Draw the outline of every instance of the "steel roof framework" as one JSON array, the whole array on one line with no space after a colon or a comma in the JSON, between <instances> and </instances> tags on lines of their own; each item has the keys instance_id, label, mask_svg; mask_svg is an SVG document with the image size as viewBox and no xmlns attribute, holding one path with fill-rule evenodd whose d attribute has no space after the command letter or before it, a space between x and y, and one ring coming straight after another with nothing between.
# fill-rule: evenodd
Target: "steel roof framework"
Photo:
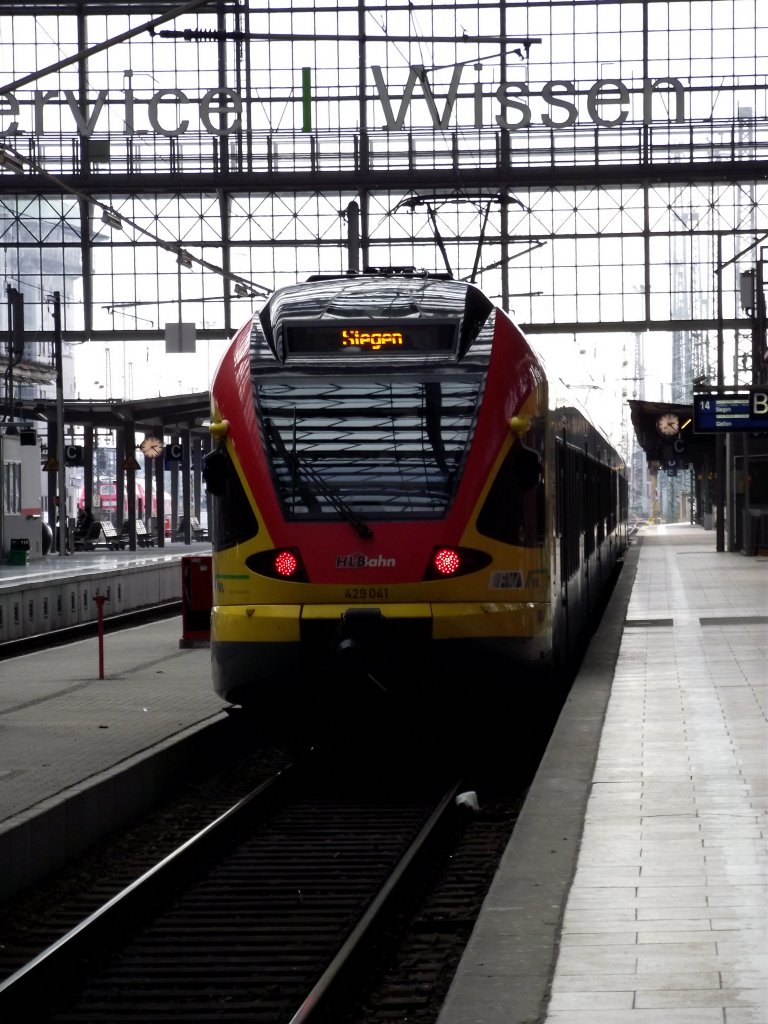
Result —
<instances>
[{"instance_id":1,"label":"steel roof framework","mask_svg":"<svg viewBox=\"0 0 768 1024\"><path fill-rule=\"evenodd\" d=\"M717 327L735 332L735 349L746 325L732 274L756 262L764 235L768 161L765 78L758 54L768 52L768 9L752 0L684 0L492 2L461 0L410 5L406 0L287 0L281 5L214 1L99 49L184 4L25 3L0 3L0 147L22 159L23 172L0 168L0 228L4 280L27 295L27 326L48 335L43 297L57 288L65 297L64 339L160 339L167 320L195 321L199 337L227 337L244 318L255 297L312 273L346 270L352 213L359 209L360 266L410 265L472 277L532 331L554 333L649 330L696 333L686 373L707 368ZM598 124L619 115L619 100L596 103L591 89L607 79L627 89L624 124ZM573 124L558 86L572 81ZM724 264L729 267L718 309L716 286ZM93 46L91 56L45 73ZM101 220L106 209L118 218L122 231ZM643 82L671 81L651 91Z\"/></svg>"}]
</instances>

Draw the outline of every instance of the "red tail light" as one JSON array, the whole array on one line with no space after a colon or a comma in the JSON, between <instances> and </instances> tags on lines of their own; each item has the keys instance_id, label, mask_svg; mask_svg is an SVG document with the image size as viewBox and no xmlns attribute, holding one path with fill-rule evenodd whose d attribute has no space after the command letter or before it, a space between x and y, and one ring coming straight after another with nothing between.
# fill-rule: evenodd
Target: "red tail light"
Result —
<instances>
[{"instance_id":1,"label":"red tail light","mask_svg":"<svg viewBox=\"0 0 768 1024\"><path fill-rule=\"evenodd\" d=\"M460 554L456 549L448 548L439 548L433 553L432 560L432 565L435 571L441 576L451 576L456 575L461 567L462 560Z\"/></svg>"},{"instance_id":2,"label":"red tail light","mask_svg":"<svg viewBox=\"0 0 768 1024\"><path fill-rule=\"evenodd\" d=\"M490 555L485 552L467 548L441 546L433 549L424 576L424 580L431 580L446 579L471 573L479 570L490 564L492 560Z\"/></svg>"},{"instance_id":3,"label":"red tail light","mask_svg":"<svg viewBox=\"0 0 768 1024\"><path fill-rule=\"evenodd\" d=\"M274 559L274 567L278 576L285 578L289 578L295 575L299 567L298 559L290 550L283 550L276 553Z\"/></svg>"},{"instance_id":4,"label":"red tail light","mask_svg":"<svg viewBox=\"0 0 768 1024\"><path fill-rule=\"evenodd\" d=\"M274 579L304 583L308 582L308 578L302 562L298 548L282 548L263 551L249 556L246 560L246 565L251 571L263 576Z\"/></svg>"}]
</instances>

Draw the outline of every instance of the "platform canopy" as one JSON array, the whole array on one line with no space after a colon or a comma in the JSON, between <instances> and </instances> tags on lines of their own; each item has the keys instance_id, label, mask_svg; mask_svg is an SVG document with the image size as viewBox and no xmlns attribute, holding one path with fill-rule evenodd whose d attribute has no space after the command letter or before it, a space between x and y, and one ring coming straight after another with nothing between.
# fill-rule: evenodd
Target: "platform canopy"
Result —
<instances>
[{"instance_id":1,"label":"platform canopy","mask_svg":"<svg viewBox=\"0 0 768 1024\"><path fill-rule=\"evenodd\" d=\"M136 430L163 428L169 432L182 429L203 430L210 413L210 397L208 391L200 393L158 397L136 400L117 400L67 399L64 403L64 424L89 426L100 429L120 429L131 423ZM22 402L17 405L18 415L25 420L41 420L54 423L57 418L57 405L55 400L39 399L29 402Z\"/></svg>"}]
</instances>

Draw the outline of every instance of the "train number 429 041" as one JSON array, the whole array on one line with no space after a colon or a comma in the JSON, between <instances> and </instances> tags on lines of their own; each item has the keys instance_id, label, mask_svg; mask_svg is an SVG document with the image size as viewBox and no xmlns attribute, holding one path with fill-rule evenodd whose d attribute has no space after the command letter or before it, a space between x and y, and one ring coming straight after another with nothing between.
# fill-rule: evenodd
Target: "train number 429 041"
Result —
<instances>
[{"instance_id":1,"label":"train number 429 041","mask_svg":"<svg viewBox=\"0 0 768 1024\"><path fill-rule=\"evenodd\" d=\"M344 595L346 599L358 601L379 600L387 600L389 596L388 589L383 587L353 587L347 589Z\"/></svg>"}]
</instances>

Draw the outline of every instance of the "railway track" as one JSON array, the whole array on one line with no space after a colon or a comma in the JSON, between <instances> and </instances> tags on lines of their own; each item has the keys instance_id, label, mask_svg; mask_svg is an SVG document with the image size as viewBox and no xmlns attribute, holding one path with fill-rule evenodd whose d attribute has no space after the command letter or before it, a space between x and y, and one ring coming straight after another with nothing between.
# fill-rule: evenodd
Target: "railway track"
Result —
<instances>
[{"instance_id":1,"label":"railway track","mask_svg":"<svg viewBox=\"0 0 768 1024\"><path fill-rule=\"evenodd\" d=\"M457 822L454 799L460 784L434 778L414 785L413 778L383 779L381 767L353 771L316 758L293 766L262 785L0 985L0 1016L17 1024L32 1022L213 1021L300 1024L315 1020L338 1000L341 980L347 993L361 967L367 942L401 900L404 887L413 883L415 869L433 859L446 829Z\"/></svg>"}]
</instances>

